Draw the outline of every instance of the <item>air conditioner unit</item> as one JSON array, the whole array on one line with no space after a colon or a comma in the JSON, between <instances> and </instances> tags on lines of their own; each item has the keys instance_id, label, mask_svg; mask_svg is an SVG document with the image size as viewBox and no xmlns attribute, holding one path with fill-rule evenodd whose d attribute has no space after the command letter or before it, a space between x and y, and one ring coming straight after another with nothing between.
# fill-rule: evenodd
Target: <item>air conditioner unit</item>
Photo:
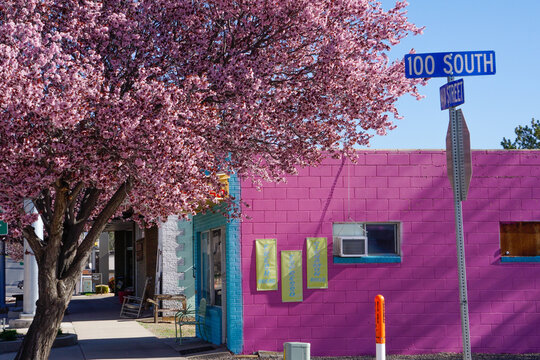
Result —
<instances>
[{"instance_id":1,"label":"air conditioner unit","mask_svg":"<svg viewBox=\"0 0 540 360\"><path fill-rule=\"evenodd\" d=\"M368 255L368 240L366 236L343 236L337 238L338 242L339 252L339 256L344 257L360 257Z\"/></svg>"},{"instance_id":2,"label":"air conditioner unit","mask_svg":"<svg viewBox=\"0 0 540 360\"><path fill-rule=\"evenodd\" d=\"M284 345L284 351L283 360L310 360L310 343L292 342L285 342Z\"/></svg>"}]
</instances>

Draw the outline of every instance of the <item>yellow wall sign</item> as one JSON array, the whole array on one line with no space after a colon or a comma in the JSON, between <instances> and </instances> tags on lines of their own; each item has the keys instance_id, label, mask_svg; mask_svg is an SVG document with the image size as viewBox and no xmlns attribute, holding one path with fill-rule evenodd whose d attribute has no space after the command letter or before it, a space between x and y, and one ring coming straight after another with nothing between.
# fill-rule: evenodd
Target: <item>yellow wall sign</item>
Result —
<instances>
[{"instance_id":1,"label":"yellow wall sign","mask_svg":"<svg viewBox=\"0 0 540 360\"><path fill-rule=\"evenodd\" d=\"M276 239L256 239L256 255L257 289L259 291L278 290L277 273L277 262Z\"/></svg>"},{"instance_id":2,"label":"yellow wall sign","mask_svg":"<svg viewBox=\"0 0 540 360\"><path fill-rule=\"evenodd\" d=\"M281 267L282 289L282 302L299 302L303 301L302 267L302 251L281 251Z\"/></svg>"},{"instance_id":3,"label":"yellow wall sign","mask_svg":"<svg viewBox=\"0 0 540 360\"><path fill-rule=\"evenodd\" d=\"M306 240L307 244L307 289L328 289L328 278L327 255L327 238L323 237L314 238L309 236Z\"/></svg>"}]
</instances>

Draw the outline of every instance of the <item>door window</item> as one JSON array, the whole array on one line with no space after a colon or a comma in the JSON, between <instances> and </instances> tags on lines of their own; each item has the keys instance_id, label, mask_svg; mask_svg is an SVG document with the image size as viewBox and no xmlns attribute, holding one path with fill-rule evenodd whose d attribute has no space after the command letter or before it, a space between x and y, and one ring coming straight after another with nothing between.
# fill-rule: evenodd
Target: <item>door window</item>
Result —
<instances>
[{"instance_id":1,"label":"door window","mask_svg":"<svg viewBox=\"0 0 540 360\"><path fill-rule=\"evenodd\" d=\"M201 291L202 297L206 298L209 305L216 306L222 306L222 295L224 276L222 269L223 238L222 237L222 229L216 229L201 233Z\"/></svg>"}]
</instances>

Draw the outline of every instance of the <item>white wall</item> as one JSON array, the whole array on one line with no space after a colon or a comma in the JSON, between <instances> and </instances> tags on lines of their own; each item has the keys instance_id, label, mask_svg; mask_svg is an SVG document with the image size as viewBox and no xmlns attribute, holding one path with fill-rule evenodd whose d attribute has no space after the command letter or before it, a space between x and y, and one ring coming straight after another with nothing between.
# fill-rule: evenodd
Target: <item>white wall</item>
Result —
<instances>
[{"instance_id":1,"label":"white wall","mask_svg":"<svg viewBox=\"0 0 540 360\"><path fill-rule=\"evenodd\" d=\"M192 271L193 265L192 247L193 243L192 232L192 221L179 220L177 216L170 216L167 221L161 224L158 233L158 245L162 252L162 293L167 294L182 294L186 295L188 303L193 307L194 303L194 280ZM168 304L168 306L177 306L172 304Z\"/></svg>"}]
</instances>

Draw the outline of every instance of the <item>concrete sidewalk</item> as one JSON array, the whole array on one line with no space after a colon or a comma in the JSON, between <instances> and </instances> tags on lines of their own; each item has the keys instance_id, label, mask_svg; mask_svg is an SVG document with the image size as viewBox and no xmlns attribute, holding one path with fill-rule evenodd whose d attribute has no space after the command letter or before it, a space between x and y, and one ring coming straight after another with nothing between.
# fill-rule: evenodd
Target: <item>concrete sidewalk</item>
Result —
<instances>
[{"instance_id":1,"label":"concrete sidewalk","mask_svg":"<svg viewBox=\"0 0 540 360\"><path fill-rule=\"evenodd\" d=\"M170 340L157 338L133 319L119 319L120 306L118 299L110 295L100 296L74 296L69 306L69 310L62 324L62 331L70 333L76 333L78 337L78 345L52 349L49 359L54 360L77 360L82 359L86 360L95 359L103 360L116 359L144 359L159 360L186 359L180 355L179 348ZM15 353L0 354L0 360L14 359Z\"/></svg>"}]
</instances>

